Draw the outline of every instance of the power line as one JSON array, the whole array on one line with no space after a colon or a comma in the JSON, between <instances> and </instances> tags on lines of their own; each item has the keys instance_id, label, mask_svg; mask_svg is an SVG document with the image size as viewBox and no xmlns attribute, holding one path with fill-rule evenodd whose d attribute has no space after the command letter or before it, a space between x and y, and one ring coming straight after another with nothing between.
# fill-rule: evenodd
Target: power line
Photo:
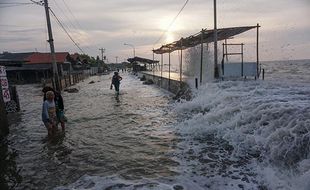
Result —
<instances>
[{"instance_id":1,"label":"power line","mask_svg":"<svg viewBox=\"0 0 310 190\"><path fill-rule=\"evenodd\" d=\"M30 5L35 3L17 3L19 4L13 3L0 3L0 8L8 8L12 7L25 6Z\"/></svg>"},{"instance_id":2,"label":"power line","mask_svg":"<svg viewBox=\"0 0 310 190\"><path fill-rule=\"evenodd\" d=\"M66 0L62 0L63 2L63 3L68 11L71 15L73 19L73 21L77 24L74 26L77 26L77 29L81 31L85 31L81 28L83 28L76 18L75 16L68 5L65 1ZM95 49L99 49L99 47L94 45L92 45L93 47L88 46L84 46L88 49L91 50L92 47L95 51ZM91 43L94 44L95 44L91 38L87 37L89 41L93 42Z\"/></svg>"},{"instance_id":3,"label":"power line","mask_svg":"<svg viewBox=\"0 0 310 190\"><path fill-rule=\"evenodd\" d=\"M26 3L16 2L4 3L0 2L0 5L4 5L2 4L7 5L22 5L35 4L33 3Z\"/></svg>"},{"instance_id":4,"label":"power line","mask_svg":"<svg viewBox=\"0 0 310 190\"><path fill-rule=\"evenodd\" d=\"M72 16L74 21L76 22L80 29L82 28L80 24L77 20L70 8L65 1L66 0L62 0L66 8Z\"/></svg>"},{"instance_id":5,"label":"power line","mask_svg":"<svg viewBox=\"0 0 310 190\"><path fill-rule=\"evenodd\" d=\"M69 32L73 31L77 31L75 33L78 40L79 41L83 41L85 44L84 35L81 34L81 31L83 31L81 28L81 26L74 15L73 14L71 10L65 1L63 0L63 3L66 8L66 13L65 12L57 2L56 0L53 0L55 3L57 7L61 12L62 14L66 19L69 23L67 26L65 23L61 23L68 29ZM97 51L98 47L92 48L90 46L86 45L84 45L84 50L85 48L90 52L91 52L96 49ZM66 14L68 11L71 15L71 18L68 17L70 16ZM91 41L91 39L87 38L90 39L87 41Z\"/></svg>"},{"instance_id":6,"label":"power line","mask_svg":"<svg viewBox=\"0 0 310 190\"><path fill-rule=\"evenodd\" d=\"M184 4L178 13L174 18L171 23L170 23L168 27L162 34L158 39L153 45L153 46L157 44L168 31L174 23L185 7L189 1L190 0L186 0Z\"/></svg>"},{"instance_id":7,"label":"power line","mask_svg":"<svg viewBox=\"0 0 310 190\"><path fill-rule=\"evenodd\" d=\"M50 10L52 14L55 18L57 22L60 26L65 32L70 39L79 50L84 54L86 53L80 48L80 47L73 39L66 29L65 28L61 22L55 14L51 8L48 9Z\"/></svg>"},{"instance_id":8,"label":"power line","mask_svg":"<svg viewBox=\"0 0 310 190\"><path fill-rule=\"evenodd\" d=\"M79 30L77 28L73 23L73 21L72 23L70 18L69 20L69 18L65 13L64 11L57 2L56 0L52 0L56 3L55 4L60 11L68 21L71 26L74 30ZM69 27L66 28L71 29Z\"/></svg>"}]
</instances>

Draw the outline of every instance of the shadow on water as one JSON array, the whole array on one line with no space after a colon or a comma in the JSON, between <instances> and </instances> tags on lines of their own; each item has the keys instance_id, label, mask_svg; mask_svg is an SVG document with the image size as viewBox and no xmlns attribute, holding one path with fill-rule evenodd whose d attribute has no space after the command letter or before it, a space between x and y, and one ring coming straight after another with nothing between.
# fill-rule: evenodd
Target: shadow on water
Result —
<instances>
[{"instance_id":1,"label":"shadow on water","mask_svg":"<svg viewBox=\"0 0 310 190\"><path fill-rule=\"evenodd\" d=\"M9 149L8 148L8 141L4 138L5 139L1 139L0 146L0 189L2 190L11 189L15 189L15 188L22 180L22 176L18 173L20 172L18 168L17 167L15 159L17 157L17 153L15 150Z\"/></svg>"}]
</instances>

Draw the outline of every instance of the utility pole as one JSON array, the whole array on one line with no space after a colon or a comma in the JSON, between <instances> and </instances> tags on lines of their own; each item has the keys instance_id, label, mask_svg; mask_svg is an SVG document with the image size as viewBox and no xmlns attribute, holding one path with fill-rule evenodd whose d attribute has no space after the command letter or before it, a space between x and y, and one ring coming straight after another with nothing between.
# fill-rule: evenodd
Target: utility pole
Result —
<instances>
[{"instance_id":1,"label":"utility pole","mask_svg":"<svg viewBox=\"0 0 310 190\"><path fill-rule=\"evenodd\" d=\"M105 48L100 48L99 50L101 51L102 61L103 63L104 59L104 56L103 55L105 51Z\"/></svg>"},{"instance_id":2,"label":"utility pole","mask_svg":"<svg viewBox=\"0 0 310 190\"><path fill-rule=\"evenodd\" d=\"M55 50L53 41L52 29L50 19L48 3L48 0L44 0L44 4L46 16L47 22L48 34L49 38L48 41L50 45L51 54L52 58L53 78L53 87L56 91L60 91L61 89L60 90L59 78L57 65L56 61Z\"/></svg>"}]
</instances>

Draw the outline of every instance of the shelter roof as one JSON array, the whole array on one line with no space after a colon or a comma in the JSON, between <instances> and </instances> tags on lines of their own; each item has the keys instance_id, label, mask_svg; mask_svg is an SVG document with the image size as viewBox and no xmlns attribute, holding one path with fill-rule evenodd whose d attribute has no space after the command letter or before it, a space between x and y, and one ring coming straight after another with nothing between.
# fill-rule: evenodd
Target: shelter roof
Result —
<instances>
[{"instance_id":1,"label":"shelter roof","mask_svg":"<svg viewBox=\"0 0 310 190\"><path fill-rule=\"evenodd\" d=\"M148 59L140 57L139 57L135 56L137 57L131 58L126 59L131 63L135 62L148 63L148 64L159 63L159 61L155 60Z\"/></svg>"},{"instance_id":2,"label":"shelter roof","mask_svg":"<svg viewBox=\"0 0 310 190\"><path fill-rule=\"evenodd\" d=\"M51 53L34 53L27 58L29 62L26 64L41 64L52 63L52 60ZM59 63L63 63L65 62L67 57L70 54L67 52L57 52L56 54L55 52L56 62Z\"/></svg>"},{"instance_id":3,"label":"shelter roof","mask_svg":"<svg viewBox=\"0 0 310 190\"><path fill-rule=\"evenodd\" d=\"M202 43L210 43L214 41L214 30L209 30L203 29L202 31L190 36L185 38L181 38L180 40L164 45L157 49L153 50L153 52L157 54L170 53L177 50L185 49L196 46L197 45ZM230 38L234 36L242 33L254 28L259 27L258 25L254 25L256 26L251 26L233 27L217 29L217 35L218 41L219 41Z\"/></svg>"}]
</instances>

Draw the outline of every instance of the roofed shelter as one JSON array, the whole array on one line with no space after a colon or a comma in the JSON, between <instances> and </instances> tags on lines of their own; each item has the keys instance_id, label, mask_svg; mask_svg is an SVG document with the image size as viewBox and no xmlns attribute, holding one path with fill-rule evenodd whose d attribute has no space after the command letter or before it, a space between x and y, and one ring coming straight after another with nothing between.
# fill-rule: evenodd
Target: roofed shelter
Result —
<instances>
[{"instance_id":1,"label":"roofed shelter","mask_svg":"<svg viewBox=\"0 0 310 190\"><path fill-rule=\"evenodd\" d=\"M169 77L170 75L170 53L171 53L177 50L181 50L180 69L180 81L182 81L182 64L183 60L182 51L188 48L195 47L193 46L201 45L201 55L200 78L200 83L202 83L202 74L203 52L203 43L213 43L217 33L217 41L225 40L223 46L224 52L223 50L222 71L222 76L224 76L224 60L225 55L227 59L227 57L233 55L241 55L242 59L241 65L243 65L243 44L228 44L226 40L231 38L237 35L256 28L257 30L256 54L257 58L256 63L256 76L258 76L258 67L259 61L258 50L258 46L259 24L258 24L254 26L246 26L236 27L222 28L215 30L211 30L203 29L199 32L195 34L171 43L163 45L159 48L152 51L156 54L161 54L162 57L164 53L169 53ZM232 46L241 45L241 52L235 53L227 53L227 46ZM242 77L243 70L243 66L241 66L242 69L241 74ZM161 58L162 62L161 64L163 65L163 58ZM163 68L161 67L161 73ZM169 79L170 81L170 76Z\"/></svg>"},{"instance_id":2,"label":"roofed shelter","mask_svg":"<svg viewBox=\"0 0 310 190\"><path fill-rule=\"evenodd\" d=\"M146 64L148 64L154 67L154 65L159 63L159 61L155 60L153 60L145 58L134 56L136 57L126 59L132 64L133 68L133 70L134 72L139 71L145 71L147 67ZM139 64L143 64L143 66L142 66Z\"/></svg>"}]
</instances>

